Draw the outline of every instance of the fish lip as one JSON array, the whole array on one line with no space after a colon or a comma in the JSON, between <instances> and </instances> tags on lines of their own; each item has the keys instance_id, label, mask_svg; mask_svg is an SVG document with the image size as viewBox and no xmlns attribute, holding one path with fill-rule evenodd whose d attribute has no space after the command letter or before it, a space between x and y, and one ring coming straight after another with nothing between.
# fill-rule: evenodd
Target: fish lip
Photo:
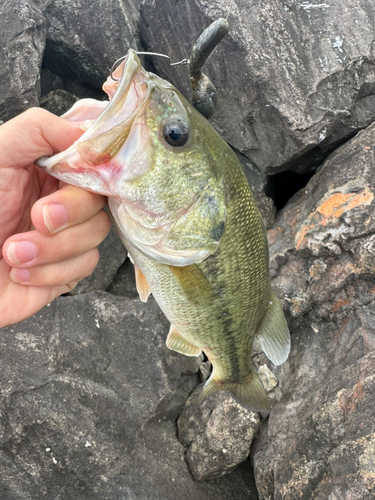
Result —
<instances>
[{"instance_id":1,"label":"fish lip","mask_svg":"<svg viewBox=\"0 0 375 500\"><path fill-rule=\"evenodd\" d=\"M108 105L84 134L75 143L80 144L96 137L97 135L109 132L118 125L130 128L134 120L135 116L148 97L149 91L148 89L142 99L136 89L134 88L136 95L136 104L127 115L128 110L127 105L129 104L128 97L134 80L137 73L144 70L136 53L133 49L129 49L128 53L124 61L124 66L120 82L117 89L114 93ZM109 78L102 88L109 84Z\"/></svg>"},{"instance_id":2,"label":"fish lip","mask_svg":"<svg viewBox=\"0 0 375 500\"><path fill-rule=\"evenodd\" d=\"M126 141L135 118L149 97L150 89L150 81L148 73L144 70L135 51L130 49L124 61L122 75L119 83L111 80L117 87L109 103L80 138L68 149L50 157L39 158L35 163L53 176L66 181L69 173L69 183L82 187L82 175L83 171L95 177L103 175L103 180L106 185L108 177L104 171L100 173L100 166L108 163ZM138 90L135 80L139 73L140 79L145 85L143 91ZM117 130L122 129L123 142L119 146L116 142L116 138L120 135ZM111 85L109 78L104 86ZM86 182L85 188L90 189ZM78 176L74 182L74 175ZM109 195L108 188L105 194ZM126 169L126 165L121 166Z\"/></svg>"}]
</instances>

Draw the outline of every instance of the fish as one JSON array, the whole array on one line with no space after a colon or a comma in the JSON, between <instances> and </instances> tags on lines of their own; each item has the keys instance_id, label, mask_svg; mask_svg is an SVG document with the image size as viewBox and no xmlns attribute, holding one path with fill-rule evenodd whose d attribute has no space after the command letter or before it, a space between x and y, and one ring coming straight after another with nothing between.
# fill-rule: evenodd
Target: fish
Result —
<instances>
[{"instance_id":1,"label":"fish","mask_svg":"<svg viewBox=\"0 0 375 500\"><path fill-rule=\"evenodd\" d=\"M290 349L290 335L282 308L270 285L267 238L263 222L254 200L250 186L235 154L210 124L172 84L143 68L135 51L130 48L125 59L103 86L109 101L80 100L63 116L82 127L86 132L65 151L38 160L37 164L56 178L78 187L107 196L112 220L135 268L136 284L141 300L145 302L151 293L171 325L166 341L167 347L187 356L200 356L203 352L212 364L212 373L202 389L200 400L217 391L229 391L239 403L249 410L269 413L269 399L251 359L254 337L258 338L264 352L274 365L279 365L287 359Z\"/></svg>"}]
</instances>

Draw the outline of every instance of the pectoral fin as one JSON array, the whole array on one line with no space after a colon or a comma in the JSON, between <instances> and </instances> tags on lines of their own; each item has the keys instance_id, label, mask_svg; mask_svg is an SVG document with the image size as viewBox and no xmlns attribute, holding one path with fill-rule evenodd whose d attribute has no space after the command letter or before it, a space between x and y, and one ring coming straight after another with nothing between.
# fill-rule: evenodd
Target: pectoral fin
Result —
<instances>
[{"instance_id":1,"label":"pectoral fin","mask_svg":"<svg viewBox=\"0 0 375 500\"><path fill-rule=\"evenodd\" d=\"M142 272L138 266L134 262L135 277L136 283L136 287L139 294L140 300L143 302L147 302L149 296L152 292L150 286Z\"/></svg>"},{"instance_id":2,"label":"pectoral fin","mask_svg":"<svg viewBox=\"0 0 375 500\"><path fill-rule=\"evenodd\" d=\"M203 351L189 342L180 335L175 328L174 325L171 325L170 330L167 337L166 344L168 348L175 351L188 356L199 356Z\"/></svg>"},{"instance_id":3,"label":"pectoral fin","mask_svg":"<svg viewBox=\"0 0 375 500\"><path fill-rule=\"evenodd\" d=\"M264 352L274 365L280 365L287 360L290 350L290 335L283 311L277 298L272 291L269 306L266 315L261 324L257 335L262 348Z\"/></svg>"}]
</instances>

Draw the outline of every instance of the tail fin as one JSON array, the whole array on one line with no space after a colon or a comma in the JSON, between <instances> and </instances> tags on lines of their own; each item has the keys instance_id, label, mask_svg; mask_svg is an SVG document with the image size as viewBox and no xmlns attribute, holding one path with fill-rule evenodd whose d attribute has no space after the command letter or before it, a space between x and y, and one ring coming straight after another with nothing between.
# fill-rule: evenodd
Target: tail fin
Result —
<instances>
[{"instance_id":1,"label":"tail fin","mask_svg":"<svg viewBox=\"0 0 375 500\"><path fill-rule=\"evenodd\" d=\"M199 401L203 400L209 394L220 391L230 391L237 401L243 406L249 410L268 414L270 410L269 400L267 394L264 389L261 381L254 367L251 373L245 380L237 382L228 382L217 379L213 371L213 373L204 386L198 400Z\"/></svg>"}]
</instances>

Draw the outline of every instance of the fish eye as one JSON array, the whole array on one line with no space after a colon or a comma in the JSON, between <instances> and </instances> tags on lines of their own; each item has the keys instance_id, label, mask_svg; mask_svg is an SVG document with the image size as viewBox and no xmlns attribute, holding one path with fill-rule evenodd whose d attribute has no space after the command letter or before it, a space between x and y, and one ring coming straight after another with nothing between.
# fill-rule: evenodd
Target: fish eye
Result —
<instances>
[{"instance_id":1,"label":"fish eye","mask_svg":"<svg viewBox=\"0 0 375 500\"><path fill-rule=\"evenodd\" d=\"M178 120L173 120L165 125L163 130L163 134L166 141L171 145L176 147L180 147L186 144L188 140L189 136L189 129L187 125L183 122Z\"/></svg>"}]
</instances>

